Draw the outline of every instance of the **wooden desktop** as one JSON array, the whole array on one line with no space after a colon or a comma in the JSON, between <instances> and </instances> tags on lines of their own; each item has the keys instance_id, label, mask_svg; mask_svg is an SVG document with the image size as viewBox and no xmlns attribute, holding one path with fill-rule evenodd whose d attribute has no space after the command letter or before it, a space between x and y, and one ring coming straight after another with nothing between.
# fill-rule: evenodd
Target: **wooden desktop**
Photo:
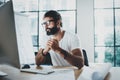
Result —
<instances>
[{"instance_id":1,"label":"wooden desktop","mask_svg":"<svg viewBox=\"0 0 120 80\"><path fill-rule=\"evenodd\" d=\"M9 76L1 77L0 76L0 80L38 80L40 76L35 74L30 73L20 72L20 70L14 67L7 65L0 65L0 70L7 73L8 75ZM75 69L74 72L75 76L75 80L77 80L77 79L82 71L82 69ZM53 67L56 68L68 68L66 67ZM109 80L108 75L105 79L105 80Z\"/></svg>"}]
</instances>

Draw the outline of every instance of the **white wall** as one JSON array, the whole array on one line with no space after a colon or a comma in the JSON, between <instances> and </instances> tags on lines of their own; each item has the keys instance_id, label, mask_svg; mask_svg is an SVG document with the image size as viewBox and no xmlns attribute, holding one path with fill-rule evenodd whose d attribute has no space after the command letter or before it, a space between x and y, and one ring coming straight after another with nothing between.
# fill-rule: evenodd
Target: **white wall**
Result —
<instances>
[{"instance_id":1,"label":"white wall","mask_svg":"<svg viewBox=\"0 0 120 80\"><path fill-rule=\"evenodd\" d=\"M89 61L92 62L94 62L94 27L93 23L94 25L93 18L94 18L93 15L93 0L77 0L77 32L80 38L81 42L81 44L82 48L86 49Z\"/></svg>"}]
</instances>

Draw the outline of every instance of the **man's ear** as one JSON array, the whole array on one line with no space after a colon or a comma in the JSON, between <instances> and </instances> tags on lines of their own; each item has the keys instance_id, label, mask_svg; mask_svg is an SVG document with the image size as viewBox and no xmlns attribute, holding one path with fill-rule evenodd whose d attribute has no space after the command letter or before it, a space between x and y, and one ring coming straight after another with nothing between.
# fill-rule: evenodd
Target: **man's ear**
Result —
<instances>
[{"instance_id":1,"label":"man's ear","mask_svg":"<svg viewBox=\"0 0 120 80\"><path fill-rule=\"evenodd\" d=\"M60 26L61 22L59 19L56 24Z\"/></svg>"}]
</instances>

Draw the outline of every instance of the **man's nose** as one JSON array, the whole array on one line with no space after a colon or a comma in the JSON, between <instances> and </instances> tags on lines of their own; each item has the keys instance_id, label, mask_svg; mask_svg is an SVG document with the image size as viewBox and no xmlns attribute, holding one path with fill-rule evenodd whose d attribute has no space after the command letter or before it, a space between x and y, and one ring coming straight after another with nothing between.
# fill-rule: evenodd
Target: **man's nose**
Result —
<instances>
[{"instance_id":1,"label":"man's nose","mask_svg":"<svg viewBox=\"0 0 120 80\"><path fill-rule=\"evenodd\" d=\"M48 25L43 26L47 29L48 27L49 29Z\"/></svg>"},{"instance_id":2,"label":"man's nose","mask_svg":"<svg viewBox=\"0 0 120 80\"><path fill-rule=\"evenodd\" d=\"M51 26L50 25L46 25L45 28L51 28Z\"/></svg>"}]
</instances>

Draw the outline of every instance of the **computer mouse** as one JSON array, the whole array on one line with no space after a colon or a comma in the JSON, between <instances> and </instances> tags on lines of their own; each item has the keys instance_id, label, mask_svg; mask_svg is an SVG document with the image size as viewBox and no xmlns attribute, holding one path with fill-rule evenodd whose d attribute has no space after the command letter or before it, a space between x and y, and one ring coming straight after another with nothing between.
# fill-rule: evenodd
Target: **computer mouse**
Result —
<instances>
[{"instance_id":1,"label":"computer mouse","mask_svg":"<svg viewBox=\"0 0 120 80\"><path fill-rule=\"evenodd\" d=\"M26 69L30 68L30 65L29 64L25 64L22 68L22 69Z\"/></svg>"}]
</instances>

